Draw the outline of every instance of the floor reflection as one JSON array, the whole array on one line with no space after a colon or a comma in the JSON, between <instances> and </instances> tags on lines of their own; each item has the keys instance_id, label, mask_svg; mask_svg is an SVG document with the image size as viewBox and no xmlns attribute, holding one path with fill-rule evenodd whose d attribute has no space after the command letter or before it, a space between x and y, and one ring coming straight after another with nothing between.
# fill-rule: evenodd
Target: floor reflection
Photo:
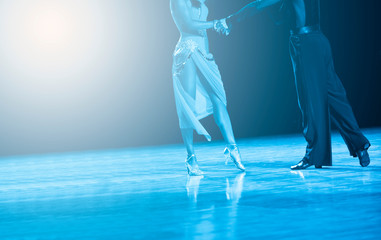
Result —
<instances>
[{"instance_id":1,"label":"floor reflection","mask_svg":"<svg viewBox=\"0 0 381 240\"><path fill-rule=\"evenodd\" d=\"M225 194L227 200L231 200L232 202L237 203L241 197L243 188L244 180L246 173L244 172L239 174L235 177L234 178L228 177L225 178L226 188ZM193 202L197 202L198 195L201 181L204 177L205 176L187 176L186 189L188 198Z\"/></svg>"},{"instance_id":2,"label":"floor reflection","mask_svg":"<svg viewBox=\"0 0 381 240\"><path fill-rule=\"evenodd\" d=\"M222 144L212 144L199 145L199 160L206 172L205 176L188 177L182 163L184 148L180 146L64 154L52 154L48 156L32 156L4 158L0 160L0 239L212 239L334 239L339 240L356 239L359 235L363 239L376 239L381 233L381 169L379 165L381 158L381 130L367 133L372 143L370 151L372 162L368 168L360 168L357 159L349 158L345 144L341 142L339 134L333 135L335 166L318 170L312 168L305 171L290 171L289 166L295 163L303 152L304 138L290 136L282 138L252 139L240 142L241 150L248 171L242 174L233 166L223 166Z\"/></svg>"},{"instance_id":3,"label":"floor reflection","mask_svg":"<svg viewBox=\"0 0 381 240\"><path fill-rule=\"evenodd\" d=\"M239 174L238 174L230 184L230 182L229 178L226 178L226 196L227 200L231 200L235 203L239 203L238 202L241 197L243 188L244 180L246 173L244 172Z\"/></svg>"},{"instance_id":4,"label":"floor reflection","mask_svg":"<svg viewBox=\"0 0 381 240\"><path fill-rule=\"evenodd\" d=\"M188 174L187 178L187 182L186 185L187 195L190 200L194 202L198 202L197 201L198 192L201 180L205 176L189 176Z\"/></svg>"},{"instance_id":5,"label":"floor reflection","mask_svg":"<svg viewBox=\"0 0 381 240\"><path fill-rule=\"evenodd\" d=\"M186 184L187 196L191 204L192 203L190 212L192 212L191 218L194 220L197 219L194 226L186 228L186 236L192 236L197 235L202 233L203 238L218 239L224 237L217 233L222 229L229 229L229 231L226 236L232 237L236 235L239 215L239 201L241 198L244 187L244 180L247 173L240 173L235 176L231 176L223 178L213 179L212 182L216 189L220 189L224 186L225 191L207 192L210 187L210 181L201 176L188 176ZM203 184L207 189L203 192Z\"/></svg>"},{"instance_id":6,"label":"floor reflection","mask_svg":"<svg viewBox=\"0 0 381 240\"><path fill-rule=\"evenodd\" d=\"M302 179L304 180L305 178L303 171L290 171L290 173L298 176Z\"/></svg>"}]
</instances>

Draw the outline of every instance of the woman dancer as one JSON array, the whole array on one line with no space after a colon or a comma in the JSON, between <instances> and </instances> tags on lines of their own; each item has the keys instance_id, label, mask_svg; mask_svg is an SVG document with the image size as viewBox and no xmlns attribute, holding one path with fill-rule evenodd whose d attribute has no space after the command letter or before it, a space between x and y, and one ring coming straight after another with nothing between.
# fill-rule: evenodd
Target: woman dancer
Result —
<instances>
[{"instance_id":1,"label":"woman dancer","mask_svg":"<svg viewBox=\"0 0 381 240\"><path fill-rule=\"evenodd\" d=\"M219 71L212 54L209 53L209 44L206 29L214 29L219 32L223 26L219 26L220 21L207 21L208 9L205 4L205 0L170 0L171 13L181 36L174 52L173 73L174 90L178 117L183 140L187 150L188 156L186 160L186 165L189 175L203 175L203 173L199 168L194 150L193 141L193 131L195 130L198 134L204 135L209 142L211 137L202 125L199 120L209 115L214 114L214 119L222 134L227 145L224 152L227 160L232 160L239 170L246 170L241 162L241 158L239 150L236 144L230 120L226 106L226 97Z\"/></svg>"}]
</instances>

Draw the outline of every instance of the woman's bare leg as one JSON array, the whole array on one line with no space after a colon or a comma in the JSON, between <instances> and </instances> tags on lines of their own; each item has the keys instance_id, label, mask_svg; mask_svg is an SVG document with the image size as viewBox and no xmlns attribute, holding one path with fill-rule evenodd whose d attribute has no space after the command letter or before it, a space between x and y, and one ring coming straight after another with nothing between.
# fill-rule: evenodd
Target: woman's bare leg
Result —
<instances>
[{"instance_id":1,"label":"woman's bare leg","mask_svg":"<svg viewBox=\"0 0 381 240\"><path fill-rule=\"evenodd\" d=\"M194 130L190 128L183 128L185 129L181 129L182 136L184 144L186 148L188 156L191 156L196 153L194 152L193 139L193 132Z\"/></svg>"},{"instance_id":2,"label":"woman's bare leg","mask_svg":"<svg viewBox=\"0 0 381 240\"><path fill-rule=\"evenodd\" d=\"M213 105L214 115L214 119L221 132L224 139L227 145L230 146L235 145L236 143L233 131L231 122L226 106L216 94L215 94L207 80L200 73L200 80L208 93L211 101Z\"/></svg>"},{"instance_id":3,"label":"woman's bare leg","mask_svg":"<svg viewBox=\"0 0 381 240\"><path fill-rule=\"evenodd\" d=\"M227 145L230 146L235 145L236 143L234 135L230 118L225 104L214 94L210 94L210 97L213 104L214 112L214 119L221 132L224 139Z\"/></svg>"},{"instance_id":4,"label":"woman's bare leg","mask_svg":"<svg viewBox=\"0 0 381 240\"><path fill-rule=\"evenodd\" d=\"M197 74L196 67L192 59L189 59L185 65L180 78L181 83L185 91L186 92L193 98L195 98L196 94L196 84ZM193 137L194 132L193 128L182 128L181 131L184 143L185 146L189 157L196 153L194 152Z\"/></svg>"},{"instance_id":5,"label":"woman's bare leg","mask_svg":"<svg viewBox=\"0 0 381 240\"><path fill-rule=\"evenodd\" d=\"M228 160L232 160L238 169L245 171L245 167L243 165L241 160L241 156L238 148L236 144L231 122L226 106L222 100L216 95L209 84L206 79L202 78L203 84L208 92L212 103L213 104L214 116L215 121L219 128L227 145L227 147L224 152L224 153Z\"/></svg>"}]
</instances>

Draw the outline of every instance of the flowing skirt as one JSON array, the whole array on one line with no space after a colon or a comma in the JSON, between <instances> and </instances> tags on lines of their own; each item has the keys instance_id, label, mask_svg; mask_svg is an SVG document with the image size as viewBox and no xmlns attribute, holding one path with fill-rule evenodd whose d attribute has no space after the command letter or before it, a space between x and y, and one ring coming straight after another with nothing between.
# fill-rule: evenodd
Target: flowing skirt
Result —
<instances>
[{"instance_id":1,"label":"flowing skirt","mask_svg":"<svg viewBox=\"0 0 381 240\"><path fill-rule=\"evenodd\" d=\"M200 122L200 120L214 113L213 112L213 106L209 96L211 90L226 106L226 96L219 70L212 56L208 56L197 44L194 40L187 40L185 41L180 41L177 45L173 57L173 69L172 67L174 92L179 123L181 129L192 128L200 135L204 135L209 142L212 138ZM196 76L194 80L196 85L196 91L195 98L186 92L182 84L182 71L190 59L194 62ZM209 84L207 88L202 84ZM203 78L203 82L199 80Z\"/></svg>"}]
</instances>

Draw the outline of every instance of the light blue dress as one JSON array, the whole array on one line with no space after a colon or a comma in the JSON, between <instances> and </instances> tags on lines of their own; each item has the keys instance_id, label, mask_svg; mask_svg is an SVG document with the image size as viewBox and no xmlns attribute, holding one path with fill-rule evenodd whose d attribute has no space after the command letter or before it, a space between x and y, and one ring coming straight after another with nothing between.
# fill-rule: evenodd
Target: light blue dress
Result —
<instances>
[{"instance_id":1,"label":"light blue dress","mask_svg":"<svg viewBox=\"0 0 381 240\"><path fill-rule=\"evenodd\" d=\"M201 35L195 35L194 38L188 34L186 38L180 38L173 55L173 69L172 67L174 92L177 112L179 120L180 128L192 128L199 134L205 136L209 142L212 138L200 122L200 120L212 114L213 114L213 106L209 96L210 92L208 92L203 84L209 84L208 91L213 91L216 96L226 105L226 96L218 67L215 62L213 56L198 44ZM196 93L194 98L186 92L182 84L182 71L186 64L191 60L193 60L196 73L194 81L196 82ZM197 11L193 11L194 19L199 20L207 19L207 13L202 16L197 16ZM207 39L206 30L203 37ZM205 81L199 81L202 76Z\"/></svg>"}]
</instances>

